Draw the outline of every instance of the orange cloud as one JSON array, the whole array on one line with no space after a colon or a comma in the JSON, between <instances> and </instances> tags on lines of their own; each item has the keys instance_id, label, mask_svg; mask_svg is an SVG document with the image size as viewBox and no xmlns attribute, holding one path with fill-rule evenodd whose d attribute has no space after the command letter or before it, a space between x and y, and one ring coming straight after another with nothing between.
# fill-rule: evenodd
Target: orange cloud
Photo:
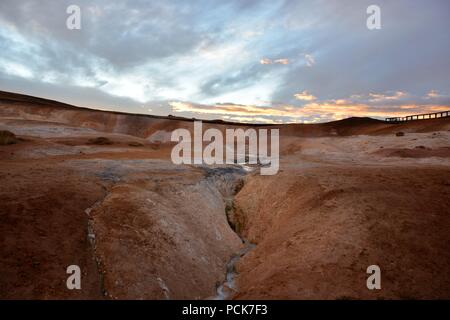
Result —
<instances>
[{"instance_id":1,"label":"orange cloud","mask_svg":"<svg viewBox=\"0 0 450 320\"><path fill-rule=\"evenodd\" d=\"M289 121L297 122L308 120L308 122L318 122L330 120L337 120L353 116L362 117L379 117L377 118L404 116L422 113L430 113L449 109L449 106L437 105L420 105L384 106L372 106L362 103L350 103L345 100L342 99L323 102L310 102L301 107L297 107L290 105L266 106L243 105L230 103L226 104L204 105L185 102L169 102L175 112L188 112L202 114L213 114L222 115L223 118L235 121L252 122L264 122L269 123L274 121L262 117L285 117L290 119Z\"/></svg>"},{"instance_id":2,"label":"orange cloud","mask_svg":"<svg viewBox=\"0 0 450 320\"><path fill-rule=\"evenodd\" d=\"M298 100L307 101L311 101L316 100L316 97L308 92L309 91L304 90L304 91L300 93L294 94L294 97Z\"/></svg>"},{"instance_id":3,"label":"orange cloud","mask_svg":"<svg viewBox=\"0 0 450 320\"><path fill-rule=\"evenodd\" d=\"M310 103L301 108L300 114L305 115L312 115L310 116L325 114L329 115L330 119L338 120L341 119L354 116L361 117L376 117L380 118L389 117L396 117L405 116L413 114L438 112L439 111L446 110L450 107L439 105L410 105L382 107L376 107L365 104L339 104L334 101L330 102L316 103Z\"/></svg>"},{"instance_id":4,"label":"orange cloud","mask_svg":"<svg viewBox=\"0 0 450 320\"><path fill-rule=\"evenodd\" d=\"M426 97L429 98L439 98L443 96L441 95L435 90L431 90L427 95Z\"/></svg>"},{"instance_id":5,"label":"orange cloud","mask_svg":"<svg viewBox=\"0 0 450 320\"><path fill-rule=\"evenodd\" d=\"M401 91L397 91L393 94L386 94L370 93L369 96L370 97L369 101L374 102L380 102L390 100L398 100L407 96L407 93Z\"/></svg>"},{"instance_id":6,"label":"orange cloud","mask_svg":"<svg viewBox=\"0 0 450 320\"><path fill-rule=\"evenodd\" d=\"M287 58L273 60L268 58L263 58L260 60L260 64L266 65L273 64L281 64L285 65L289 64L289 59L285 59Z\"/></svg>"},{"instance_id":7,"label":"orange cloud","mask_svg":"<svg viewBox=\"0 0 450 320\"><path fill-rule=\"evenodd\" d=\"M273 63L276 63L286 65L289 63L289 59L278 59L273 61L275 62Z\"/></svg>"}]
</instances>

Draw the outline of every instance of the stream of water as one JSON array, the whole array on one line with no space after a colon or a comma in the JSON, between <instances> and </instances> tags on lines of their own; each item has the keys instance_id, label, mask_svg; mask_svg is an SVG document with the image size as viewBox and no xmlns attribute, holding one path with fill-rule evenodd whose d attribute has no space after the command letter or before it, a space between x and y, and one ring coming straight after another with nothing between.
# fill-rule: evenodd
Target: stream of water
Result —
<instances>
[{"instance_id":1,"label":"stream of water","mask_svg":"<svg viewBox=\"0 0 450 320\"><path fill-rule=\"evenodd\" d=\"M237 288L235 282L235 278L237 274L235 267L237 263L241 258L255 247L256 245L244 240L244 247L236 254L232 255L226 266L226 277L224 282L217 288L216 295L213 300L224 300L228 298L232 294L237 292Z\"/></svg>"}]
</instances>

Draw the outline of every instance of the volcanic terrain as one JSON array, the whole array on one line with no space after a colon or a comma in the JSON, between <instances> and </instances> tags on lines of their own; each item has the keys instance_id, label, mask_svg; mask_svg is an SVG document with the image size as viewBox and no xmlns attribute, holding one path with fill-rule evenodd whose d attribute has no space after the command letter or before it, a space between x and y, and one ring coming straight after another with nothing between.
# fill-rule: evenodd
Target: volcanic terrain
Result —
<instances>
[{"instance_id":1,"label":"volcanic terrain","mask_svg":"<svg viewBox=\"0 0 450 320\"><path fill-rule=\"evenodd\" d=\"M368 118L351 118L323 124L289 124L266 127L280 129L280 171L274 176L261 176L258 171L237 165L174 165L170 157L173 144L170 140L171 132L178 128L193 129L193 120L175 117L161 117L92 110L43 99L0 91L0 299L415 299L450 299L450 118L414 121L398 124L391 124ZM66 268L70 265L79 265L82 271L82 290L68 290ZM366 268L377 264L381 270L381 290L368 290ZM219 121L206 121L203 128L248 128L253 126Z\"/></svg>"}]
</instances>

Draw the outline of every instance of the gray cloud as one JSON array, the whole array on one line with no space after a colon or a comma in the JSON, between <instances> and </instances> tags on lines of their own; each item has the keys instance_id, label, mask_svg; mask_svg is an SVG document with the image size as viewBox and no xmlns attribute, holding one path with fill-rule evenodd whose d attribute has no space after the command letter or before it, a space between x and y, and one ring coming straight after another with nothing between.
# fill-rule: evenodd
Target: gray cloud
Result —
<instances>
[{"instance_id":1,"label":"gray cloud","mask_svg":"<svg viewBox=\"0 0 450 320\"><path fill-rule=\"evenodd\" d=\"M114 96L96 89L76 86L70 86L63 84L59 84L41 83L31 80L13 76L9 76L0 74L1 90L17 92L17 88L27 88L26 94L30 95L64 102L78 106L104 110L119 111L130 113L136 113L149 114L148 109L152 109L151 113L155 115L168 115L170 111L167 101L149 101L145 103L140 103L130 98L120 97Z\"/></svg>"},{"instance_id":2,"label":"gray cloud","mask_svg":"<svg viewBox=\"0 0 450 320\"><path fill-rule=\"evenodd\" d=\"M450 3L443 1L423 2L401 1L379 1L382 15L382 30L370 31L365 27L365 9L372 1L339 1L327 6L321 2L301 11L289 10L290 14L286 18L288 24L299 12L298 21L302 21L304 12L319 12L319 16L326 22L319 25L306 26L307 33L313 35L314 40L310 48L317 60L313 68L298 66L286 75L284 82L273 95L273 99L296 103L292 95L300 90L305 89L324 99L343 98L359 92L383 92L391 90L401 90L423 94L431 89L447 91L450 86L450 78L446 72L450 67L450 56L449 35L442 31L450 29L450 21L446 18L450 8Z\"/></svg>"},{"instance_id":3,"label":"gray cloud","mask_svg":"<svg viewBox=\"0 0 450 320\"><path fill-rule=\"evenodd\" d=\"M450 36L449 1L435 0L431 2L399 0L395 1L380 0L376 3L381 7L382 30L370 31L366 28L366 8L373 2L368 0L270 1L158 1L133 0L113 1L63 0L59 1L3 0L0 5L0 88L59 99L77 104L97 105L108 104L113 108L138 111L146 100L157 106L157 112L168 114L173 111L167 105L167 99L204 103L208 101L242 103L241 99L266 100L265 105L290 105L300 108L309 103L295 98L295 94L306 91L315 96L319 104L341 99L394 112L405 105L449 105ZM66 28L66 7L75 3L82 8L82 31L71 31ZM396 92L404 92L408 94L397 99L374 100L370 93L388 96ZM260 59L287 59L289 63L260 64ZM440 93L432 98L426 96L432 89Z\"/></svg>"},{"instance_id":4,"label":"gray cloud","mask_svg":"<svg viewBox=\"0 0 450 320\"><path fill-rule=\"evenodd\" d=\"M201 86L201 91L204 95L208 96L212 96L245 88L250 86L261 79L264 76L274 69L273 66L269 67L261 65L257 63L252 63L244 67L234 70L232 70L226 74L220 74L215 77L210 79Z\"/></svg>"}]
</instances>

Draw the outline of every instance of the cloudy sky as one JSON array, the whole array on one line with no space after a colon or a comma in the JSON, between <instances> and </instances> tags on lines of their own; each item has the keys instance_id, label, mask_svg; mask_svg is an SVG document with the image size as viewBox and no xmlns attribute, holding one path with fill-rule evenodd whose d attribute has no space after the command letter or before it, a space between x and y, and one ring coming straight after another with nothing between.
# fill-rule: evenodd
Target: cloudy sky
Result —
<instances>
[{"instance_id":1,"label":"cloudy sky","mask_svg":"<svg viewBox=\"0 0 450 320\"><path fill-rule=\"evenodd\" d=\"M85 0L0 0L0 89L44 97L93 108L162 115L170 114L207 119L219 118L247 122L320 122L352 116L366 116L379 117L430 112L450 109L450 0L400 0L390 1L372 0L261 1L252 0L204 1ZM381 30L368 30L366 7L376 3L381 9ZM78 5L81 9L81 30L69 30L66 26L68 5Z\"/></svg>"}]
</instances>

